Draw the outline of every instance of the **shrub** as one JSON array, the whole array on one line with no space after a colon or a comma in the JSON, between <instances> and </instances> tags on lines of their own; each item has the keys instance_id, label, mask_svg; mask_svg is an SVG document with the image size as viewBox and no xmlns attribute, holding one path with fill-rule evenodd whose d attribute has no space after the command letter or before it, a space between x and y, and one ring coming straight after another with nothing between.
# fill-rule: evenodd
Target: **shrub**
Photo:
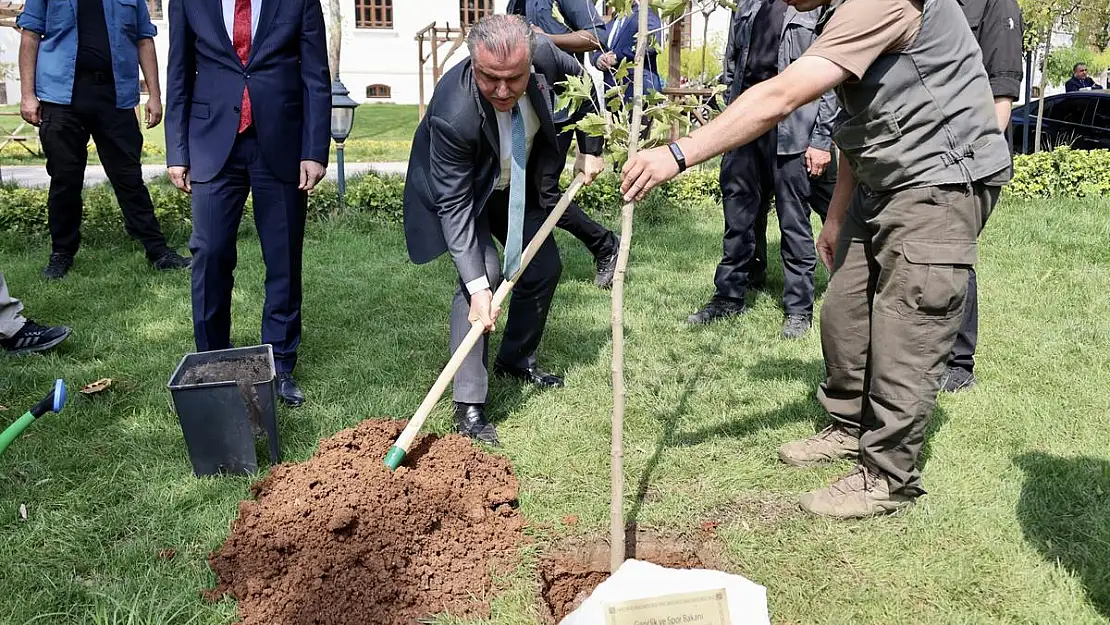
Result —
<instances>
[{"instance_id":1,"label":"shrub","mask_svg":"<svg viewBox=\"0 0 1110 625\"><path fill-rule=\"evenodd\" d=\"M1063 147L1053 151L1015 157L1015 177L1004 193L1018 199L1101 196L1110 192L1110 150L1078 151ZM325 181L309 196L309 219L322 220L337 216L353 216L362 221L397 223L402 218L404 180L402 176L370 173L348 179L345 207L340 210L335 182ZM717 168L695 168L656 190L639 208L637 215L646 222L656 222L676 213L716 205L721 199ZM25 188L0 185L0 232L41 233L47 231L47 190L43 188ZM188 228L191 223L190 198L172 187L163 175L147 184L159 219L165 228ZM575 200L589 213L615 220L619 217L622 205L618 175L607 171L591 185L582 189ZM85 189L84 229L123 231L120 211L110 185L102 184ZM567 170L562 179L564 190L572 177Z\"/></svg>"}]
</instances>

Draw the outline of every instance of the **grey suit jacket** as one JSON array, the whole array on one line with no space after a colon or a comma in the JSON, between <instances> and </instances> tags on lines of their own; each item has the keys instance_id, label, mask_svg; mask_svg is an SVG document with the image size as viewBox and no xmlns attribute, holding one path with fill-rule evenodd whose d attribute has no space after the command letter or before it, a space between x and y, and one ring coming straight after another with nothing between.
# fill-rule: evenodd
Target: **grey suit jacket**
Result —
<instances>
[{"instance_id":1,"label":"grey suit jacket","mask_svg":"<svg viewBox=\"0 0 1110 625\"><path fill-rule=\"evenodd\" d=\"M783 155L800 154L810 146L827 151L832 147L831 130L838 108L834 91L830 90L818 99L798 109L778 124L778 154ZM723 81L729 85L728 102L735 100L740 94L744 69L747 64L753 21L761 5L760 0L740 0L733 14L724 60ZM782 72L791 63L799 58L812 44L816 38L814 30L822 9L800 12L788 5L784 16L778 58L778 71Z\"/></svg>"},{"instance_id":2,"label":"grey suit jacket","mask_svg":"<svg viewBox=\"0 0 1110 625\"><path fill-rule=\"evenodd\" d=\"M484 257L477 238L477 221L499 181L501 173L499 132L494 109L481 95L474 79L471 60L467 59L444 74L415 133L404 189L404 226L410 260L419 264L429 262L449 251L464 284L485 275ZM534 72L526 92L540 122L527 165L529 203L558 201L544 199L537 191L546 175L562 171L566 156L557 149L557 135L562 127L597 109L592 102L587 104L570 120L561 120L554 117L555 94L552 85L565 80L570 75L581 75L586 71L575 59L559 49L547 37L537 36L533 64ZM604 140L577 132L579 151L600 156ZM555 207L552 203L541 207L548 211Z\"/></svg>"}]
</instances>

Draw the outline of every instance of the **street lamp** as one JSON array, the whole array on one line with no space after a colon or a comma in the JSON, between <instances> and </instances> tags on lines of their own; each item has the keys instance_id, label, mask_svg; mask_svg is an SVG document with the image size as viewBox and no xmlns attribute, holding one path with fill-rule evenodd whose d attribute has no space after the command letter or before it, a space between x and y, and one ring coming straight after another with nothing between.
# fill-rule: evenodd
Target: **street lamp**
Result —
<instances>
[{"instance_id":1,"label":"street lamp","mask_svg":"<svg viewBox=\"0 0 1110 625\"><path fill-rule=\"evenodd\" d=\"M338 172L338 194L339 206L343 207L345 188L344 161L344 143L352 131L354 114L354 110L359 104L349 97L349 92L342 83L337 72L332 85L332 103L330 127L332 137L336 144Z\"/></svg>"}]
</instances>

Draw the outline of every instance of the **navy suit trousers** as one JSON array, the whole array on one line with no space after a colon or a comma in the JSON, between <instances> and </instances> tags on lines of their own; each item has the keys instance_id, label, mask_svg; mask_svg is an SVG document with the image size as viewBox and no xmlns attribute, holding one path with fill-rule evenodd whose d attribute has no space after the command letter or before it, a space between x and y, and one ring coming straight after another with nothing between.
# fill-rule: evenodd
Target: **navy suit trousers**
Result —
<instances>
[{"instance_id":1,"label":"navy suit trousers","mask_svg":"<svg viewBox=\"0 0 1110 625\"><path fill-rule=\"evenodd\" d=\"M253 211L266 271L261 343L272 345L278 372L293 372L301 336L302 254L308 196L296 184L276 178L260 154L257 136L252 128L238 136L227 162L215 178L206 182L192 184L193 231L190 246L192 254L192 294L194 334L198 352L230 348L231 312L233 274L237 261L237 234L248 193L253 193Z\"/></svg>"}]
</instances>

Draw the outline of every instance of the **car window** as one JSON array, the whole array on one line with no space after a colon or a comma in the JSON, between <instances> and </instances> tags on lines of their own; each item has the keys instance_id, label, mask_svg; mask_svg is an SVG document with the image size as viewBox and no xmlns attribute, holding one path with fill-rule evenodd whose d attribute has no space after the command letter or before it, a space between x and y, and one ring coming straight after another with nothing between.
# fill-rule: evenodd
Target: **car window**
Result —
<instances>
[{"instance_id":1,"label":"car window","mask_svg":"<svg viewBox=\"0 0 1110 625\"><path fill-rule=\"evenodd\" d=\"M1058 100L1052 107L1051 112L1046 111L1045 117L1062 122L1076 124L1084 124L1089 123L1090 115L1088 115L1089 107L1091 98L1083 97L1072 97Z\"/></svg>"},{"instance_id":2,"label":"car window","mask_svg":"<svg viewBox=\"0 0 1110 625\"><path fill-rule=\"evenodd\" d=\"M1096 107L1092 124L1093 126L1105 129L1110 129L1110 98L1098 98L1097 106Z\"/></svg>"}]
</instances>

